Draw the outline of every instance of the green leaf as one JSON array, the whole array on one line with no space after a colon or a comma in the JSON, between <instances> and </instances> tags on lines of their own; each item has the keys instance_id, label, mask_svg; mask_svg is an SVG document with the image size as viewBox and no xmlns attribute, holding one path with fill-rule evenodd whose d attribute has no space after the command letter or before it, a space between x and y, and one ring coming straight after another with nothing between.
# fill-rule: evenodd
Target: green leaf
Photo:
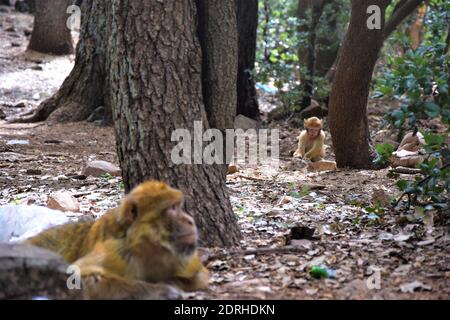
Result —
<instances>
[{"instance_id":1,"label":"green leaf","mask_svg":"<svg viewBox=\"0 0 450 320\"><path fill-rule=\"evenodd\" d=\"M397 186L401 191L405 191L406 190L408 186L408 182L405 180L400 180L398 181L397 182Z\"/></svg>"},{"instance_id":2,"label":"green leaf","mask_svg":"<svg viewBox=\"0 0 450 320\"><path fill-rule=\"evenodd\" d=\"M425 111L429 117L438 117L441 109L440 106L433 102L429 101L427 102L425 102L424 107L425 107Z\"/></svg>"}]
</instances>

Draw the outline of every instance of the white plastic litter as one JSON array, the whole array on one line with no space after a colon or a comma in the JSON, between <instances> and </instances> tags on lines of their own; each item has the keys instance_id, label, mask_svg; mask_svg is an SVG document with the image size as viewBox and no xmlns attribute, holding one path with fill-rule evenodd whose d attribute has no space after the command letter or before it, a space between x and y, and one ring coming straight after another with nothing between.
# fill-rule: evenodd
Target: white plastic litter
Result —
<instances>
[{"instance_id":1,"label":"white plastic litter","mask_svg":"<svg viewBox=\"0 0 450 320\"><path fill-rule=\"evenodd\" d=\"M49 209L45 207L18 205L16 206L4 206L0 207L0 242L20 242L41 232L49 228L69 222L70 220L63 212Z\"/></svg>"}]
</instances>

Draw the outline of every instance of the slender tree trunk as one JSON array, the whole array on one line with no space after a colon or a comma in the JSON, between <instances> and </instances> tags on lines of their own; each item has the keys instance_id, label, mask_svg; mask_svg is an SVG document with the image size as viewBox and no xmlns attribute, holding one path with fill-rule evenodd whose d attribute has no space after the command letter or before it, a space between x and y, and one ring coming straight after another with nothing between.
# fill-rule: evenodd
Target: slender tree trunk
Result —
<instances>
[{"instance_id":1,"label":"slender tree trunk","mask_svg":"<svg viewBox=\"0 0 450 320\"><path fill-rule=\"evenodd\" d=\"M352 14L349 29L344 40L331 93L329 107L329 123L338 167L371 168L375 153L371 142L368 125L367 110L367 104L369 91L373 70L383 43L383 28L371 30L366 26L369 15L365 12L370 5L378 5L381 10L381 22L384 27L384 20L385 10L389 2L388 0L352 0Z\"/></svg>"},{"instance_id":2,"label":"slender tree trunk","mask_svg":"<svg viewBox=\"0 0 450 320\"><path fill-rule=\"evenodd\" d=\"M449 24L447 33L446 42L446 47L445 52L449 52L450 48L450 24Z\"/></svg>"},{"instance_id":3,"label":"slender tree trunk","mask_svg":"<svg viewBox=\"0 0 450 320\"><path fill-rule=\"evenodd\" d=\"M314 83L316 59L316 51L317 29L326 1L322 0L316 1L311 3L310 1L300 0L298 9L299 13L299 18L306 19L305 11L311 8L311 18L308 27L302 26L299 31L307 29L308 35L306 47L300 46L299 53L299 59L302 65L306 67L307 75L301 81L305 95L301 102L302 107L307 107L311 104L311 100L314 92Z\"/></svg>"},{"instance_id":4,"label":"slender tree trunk","mask_svg":"<svg viewBox=\"0 0 450 320\"><path fill-rule=\"evenodd\" d=\"M65 80L57 93L47 100L43 102L31 116L14 119L10 122L36 122L48 120L52 122L73 122L86 120L95 109L101 106L105 107L105 123L112 123L112 117L110 109L110 96L108 87L109 83L107 70L109 69L106 52L106 48L108 32L108 19L107 10L110 5L108 1L102 0L97 1L84 1L81 7L82 11L81 20L81 28L80 39L77 48L75 65L71 73Z\"/></svg>"},{"instance_id":5,"label":"slender tree trunk","mask_svg":"<svg viewBox=\"0 0 450 320\"><path fill-rule=\"evenodd\" d=\"M325 24L324 26L326 33L319 33L317 39L316 52L315 73L319 76L325 76L328 71L332 66L337 56L338 49L341 42L341 33L338 27L338 17L339 13L342 9L342 2L335 0L326 2L323 10L322 19Z\"/></svg>"},{"instance_id":6,"label":"slender tree trunk","mask_svg":"<svg viewBox=\"0 0 450 320\"><path fill-rule=\"evenodd\" d=\"M206 23L208 30L200 29L200 33L207 38L204 48L208 49L206 67L202 62L201 48L197 34L196 4L194 0L185 1L173 0L113 0L112 5L114 19L109 45L111 61L110 75L112 94L112 106L117 138L118 150L126 190L147 179L156 179L164 181L183 190L186 196L186 210L195 217L200 230L200 243L204 245L236 245L241 237L225 187L225 178L222 165L190 164L174 164L170 154L177 143L171 141L172 133L178 129L186 129L193 135L195 121L203 121L204 127L208 129L210 121L220 129L227 127L235 112L236 87L229 85L237 71L237 58L225 56L225 52L237 53L235 49L226 46L233 46L236 35L232 35L234 28L231 21L225 21L224 17L231 19L233 15L227 1L206 1L206 8L200 12L207 15L200 18L200 26ZM202 76L221 83L225 92L218 92L221 88L215 83L207 88L206 94L217 94L214 98L206 95L206 108L204 101L205 93L202 89ZM222 75L229 75L232 79L217 79ZM230 108L231 117L221 108ZM223 46L220 51L216 41L220 41ZM233 70L223 65L231 62ZM218 69L218 75L210 74ZM216 116L206 112L217 112ZM220 38L213 40L212 35ZM213 4L217 13L212 10Z\"/></svg>"},{"instance_id":7,"label":"slender tree trunk","mask_svg":"<svg viewBox=\"0 0 450 320\"><path fill-rule=\"evenodd\" d=\"M66 11L72 0L39 0L37 3L33 30L28 48L30 50L58 55L72 54L74 51L71 33L66 24L68 17Z\"/></svg>"},{"instance_id":8,"label":"slender tree trunk","mask_svg":"<svg viewBox=\"0 0 450 320\"><path fill-rule=\"evenodd\" d=\"M237 85L237 113L253 119L259 119L260 115L253 73L255 66L258 16L258 0L236 0L239 45L238 60L239 58Z\"/></svg>"}]
</instances>

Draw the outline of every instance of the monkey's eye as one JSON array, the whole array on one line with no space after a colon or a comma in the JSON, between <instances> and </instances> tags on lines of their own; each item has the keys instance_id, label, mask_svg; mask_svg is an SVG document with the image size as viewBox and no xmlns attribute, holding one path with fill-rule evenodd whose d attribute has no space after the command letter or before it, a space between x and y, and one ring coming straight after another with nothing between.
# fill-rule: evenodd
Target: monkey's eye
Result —
<instances>
[{"instance_id":1,"label":"monkey's eye","mask_svg":"<svg viewBox=\"0 0 450 320\"><path fill-rule=\"evenodd\" d=\"M178 211L178 206L180 205L176 204L173 204L173 205L169 207L166 211L167 214L170 215L176 215Z\"/></svg>"}]
</instances>

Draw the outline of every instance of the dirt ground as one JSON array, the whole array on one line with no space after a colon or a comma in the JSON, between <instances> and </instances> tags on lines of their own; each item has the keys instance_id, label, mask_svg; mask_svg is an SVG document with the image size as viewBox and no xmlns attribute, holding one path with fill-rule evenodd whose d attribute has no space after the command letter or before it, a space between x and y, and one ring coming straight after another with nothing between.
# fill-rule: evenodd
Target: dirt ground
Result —
<instances>
[{"instance_id":1,"label":"dirt ground","mask_svg":"<svg viewBox=\"0 0 450 320\"><path fill-rule=\"evenodd\" d=\"M339 170L335 172L311 173L296 169L290 160L290 152L294 150L298 129L289 127L284 123L270 124L280 129L281 166L277 172L266 167L241 166L239 172L228 176L227 185L233 206L243 234L241 248L226 249L212 248L202 250L202 255L212 275L209 291L188 295L195 299L450 299L450 252L448 215L437 212L422 217L411 210L406 210L403 203L396 209L391 208L377 217L363 209L372 206L374 198L400 196L395 179L388 178L388 169L377 171ZM70 190L81 204L81 211L74 216L97 216L109 208L116 206L122 195L122 179L108 177L96 178L79 176L84 164L93 159L110 161L118 165L113 128L86 123L59 124L50 126L44 123L34 124L8 124L0 119L0 206L14 204L29 204L46 205L48 195L57 190ZM56 91L73 66L73 56L53 57L24 52L29 39L23 30L31 28L32 18L25 14L7 14L8 8L0 6L0 109L8 118L32 109ZM372 102L370 106L369 118L373 136L381 141L386 138L377 128L388 105ZM291 249L286 249L287 236L293 226L301 226L314 232L312 237L292 243ZM335 276L327 279L314 279L308 271L311 266L323 265L335 271ZM368 280L380 279L378 288L369 287ZM334 159L329 149L327 159ZM407 179L413 179L412 175L401 175ZM38 175L29 169L39 169ZM21 101L25 105L16 107Z\"/></svg>"}]
</instances>

